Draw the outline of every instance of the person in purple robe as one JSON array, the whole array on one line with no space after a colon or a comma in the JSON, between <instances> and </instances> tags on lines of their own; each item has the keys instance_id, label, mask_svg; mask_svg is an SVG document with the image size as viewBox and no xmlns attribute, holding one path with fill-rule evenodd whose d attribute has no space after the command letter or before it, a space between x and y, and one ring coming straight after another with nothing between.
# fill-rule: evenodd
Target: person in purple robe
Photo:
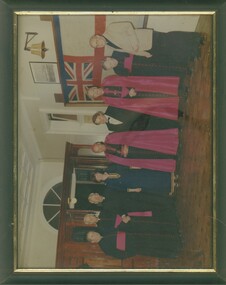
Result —
<instances>
[{"instance_id":1,"label":"person in purple robe","mask_svg":"<svg viewBox=\"0 0 226 285\"><path fill-rule=\"evenodd\" d=\"M178 120L178 111L179 101L178 90L180 81L179 77L162 77L154 76L156 77L144 76L118 76L114 75L112 76L108 76L104 78L100 87L96 87L94 86L87 88L86 92L88 97L93 100L98 99L103 100L105 104L119 108L138 112L158 117L165 118L172 120Z\"/></svg>"},{"instance_id":2,"label":"person in purple robe","mask_svg":"<svg viewBox=\"0 0 226 285\"><path fill-rule=\"evenodd\" d=\"M132 167L137 167L168 172L174 172L176 168L176 164L178 145L178 129L169 129L165 130L143 131L134 131L115 133L111 133L107 135L104 142L97 142L91 146L92 151L96 153L104 152L106 157L108 160L117 164L124 165Z\"/></svg>"}]
</instances>

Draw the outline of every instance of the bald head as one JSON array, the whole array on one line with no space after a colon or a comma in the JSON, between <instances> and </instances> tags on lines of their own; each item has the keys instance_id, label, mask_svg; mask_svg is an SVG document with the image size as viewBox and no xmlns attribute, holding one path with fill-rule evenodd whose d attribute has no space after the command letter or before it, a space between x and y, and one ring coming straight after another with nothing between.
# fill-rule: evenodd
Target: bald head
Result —
<instances>
[{"instance_id":1,"label":"bald head","mask_svg":"<svg viewBox=\"0 0 226 285\"><path fill-rule=\"evenodd\" d=\"M90 38L89 43L92 48L102 48L106 45L106 41L104 37L100 35L94 35Z\"/></svg>"},{"instance_id":2,"label":"bald head","mask_svg":"<svg viewBox=\"0 0 226 285\"><path fill-rule=\"evenodd\" d=\"M105 151L106 149L105 144L102 142L98 142L94 143L91 147L92 151L95 153L100 153Z\"/></svg>"}]
</instances>

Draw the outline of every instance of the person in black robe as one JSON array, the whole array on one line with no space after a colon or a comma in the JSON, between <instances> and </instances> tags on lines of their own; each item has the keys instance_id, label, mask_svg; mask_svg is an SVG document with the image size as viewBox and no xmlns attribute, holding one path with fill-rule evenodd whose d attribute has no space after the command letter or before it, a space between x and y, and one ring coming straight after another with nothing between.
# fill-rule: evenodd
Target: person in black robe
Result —
<instances>
[{"instance_id":1,"label":"person in black robe","mask_svg":"<svg viewBox=\"0 0 226 285\"><path fill-rule=\"evenodd\" d=\"M102 237L98 243L100 247L106 255L109 255L116 258L123 259L134 256L139 255L144 256L148 256L160 258L176 258L179 254L182 247L180 235L168 235L145 233L136 233L114 232L107 235L102 236ZM125 249L119 249L117 241L119 233L125 233ZM93 241L89 239L89 241Z\"/></svg>"},{"instance_id":2,"label":"person in black robe","mask_svg":"<svg viewBox=\"0 0 226 285\"><path fill-rule=\"evenodd\" d=\"M114 214L122 216L128 214L128 212L135 212L152 211L152 216L157 217L164 216L166 221L170 221L172 210L175 206L174 204L175 202L173 197L169 196L147 193L141 193L121 191L115 191L110 189L106 189L102 195L95 193L90 193L88 197L88 201L93 204L100 206L100 210L103 211L109 212L110 214Z\"/></svg>"},{"instance_id":3,"label":"person in black robe","mask_svg":"<svg viewBox=\"0 0 226 285\"><path fill-rule=\"evenodd\" d=\"M145 130L159 130L175 128L181 128L178 121L157 117L128 110L117 108L109 105L104 113L100 111L95 113L92 118L93 123L97 125L106 124L109 131L118 132L128 131ZM114 119L119 121L116 123L112 122L113 118ZM179 118L181 115L181 113L178 113Z\"/></svg>"},{"instance_id":4,"label":"person in black robe","mask_svg":"<svg viewBox=\"0 0 226 285\"><path fill-rule=\"evenodd\" d=\"M106 234L115 230L117 230L117 228L115 226L115 216L108 212L100 211L100 212L85 214L84 217L84 224L89 225L95 225L95 227L103 233Z\"/></svg>"},{"instance_id":5,"label":"person in black robe","mask_svg":"<svg viewBox=\"0 0 226 285\"><path fill-rule=\"evenodd\" d=\"M150 211L151 215L148 215L148 212L131 212L126 215L122 216L109 212L109 210L102 209L98 214L86 214L84 217L84 223L87 225L96 225L97 229L101 230L102 233L107 233L118 230L133 233L148 233L169 234L174 235L179 233L179 223L177 215L176 210L172 203L171 209L165 213L160 214L156 214L156 210ZM143 214L147 214L146 216Z\"/></svg>"},{"instance_id":6,"label":"person in black robe","mask_svg":"<svg viewBox=\"0 0 226 285\"><path fill-rule=\"evenodd\" d=\"M178 92L179 90L178 94L181 100L186 100L189 89L185 81L186 77L187 77L191 74L191 70L188 64L181 63L177 63L168 59L164 62L160 62L158 58L153 57L147 58L142 57L127 53L120 52L114 51L110 57L106 57L102 64L103 70L108 70L113 69L115 73L120 76L175 76L180 77L180 82Z\"/></svg>"},{"instance_id":7,"label":"person in black robe","mask_svg":"<svg viewBox=\"0 0 226 285\"><path fill-rule=\"evenodd\" d=\"M94 228L88 227L74 227L72 235L72 240L79 242L85 242L98 243L101 248L105 254L119 259L123 259L138 255L145 256L149 256L161 258L176 258L179 254L182 247L181 238L179 234L172 235L153 233L128 233L121 231L113 231L105 234L101 231Z\"/></svg>"},{"instance_id":8,"label":"person in black robe","mask_svg":"<svg viewBox=\"0 0 226 285\"><path fill-rule=\"evenodd\" d=\"M110 57L106 57L102 65L104 70L108 70L113 69L115 73L120 76L179 76L182 80L188 75L190 75L190 69L187 63L186 64L182 63L176 63L168 58L167 61L163 62L160 61L159 58L154 57L146 58L123 52L114 51Z\"/></svg>"}]
</instances>

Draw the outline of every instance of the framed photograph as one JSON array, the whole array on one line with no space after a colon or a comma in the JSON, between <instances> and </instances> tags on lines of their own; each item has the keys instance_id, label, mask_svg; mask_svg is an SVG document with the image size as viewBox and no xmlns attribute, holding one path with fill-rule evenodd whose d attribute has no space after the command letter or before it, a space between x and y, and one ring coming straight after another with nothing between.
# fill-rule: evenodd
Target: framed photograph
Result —
<instances>
[{"instance_id":1,"label":"framed photograph","mask_svg":"<svg viewBox=\"0 0 226 285\"><path fill-rule=\"evenodd\" d=\"M225 116L225 60L223 56L225 45L225 1L202 3L190 1L188 5L166 1L162 4L146 3L139 5L125 3L118 6L109 1L104 9L101 5L68 3L49 1L44 5L35 1L25 1L19 4L13 0L0 2L0 25L7 27L0 35L3 40L0 44L2 63L0 85L1 100L3 135L1 140L2 170L1 178L2 184L1 203L3 222L0 229L1 234L0 282L9 284L18 283L81 283L142 283L159 283L224 283L226 279L225 262L226 215L224 210L225 192L225 155L224 144L226 135L224 127Z\"/></svg>"},{"instance_id":2,"label":"framed photograph","mask_svg":"<svg viewBox=\"0 0 226 285\"><path fill-rule=\"evenodd\" d=\"M52 84L56 83L60 83L59 78L58 72L57 65L56 63L44 62L46 63L38 62L30 62L30 67L32 74L33 79L35 83L52 83Z\"/></svg>"}]
</instances>

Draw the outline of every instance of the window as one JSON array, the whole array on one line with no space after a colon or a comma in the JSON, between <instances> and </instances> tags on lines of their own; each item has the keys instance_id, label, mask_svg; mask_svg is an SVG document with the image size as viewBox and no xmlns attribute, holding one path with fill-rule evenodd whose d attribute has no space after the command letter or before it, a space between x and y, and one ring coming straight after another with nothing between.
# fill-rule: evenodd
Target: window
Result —
<instances>
[{"instance_id":1,"label":"window","mask_svg":"<svg viewBox=\"0 0 226 285\"><path fill-rule=\"evenodd\" d=\"M63 187L63 183L61 182L51 187L51 188L47 193L44 199L43 204L43 211L45 218L49 225L53 227L54 229L58 230L59 224L60 212L61 202L61 198Z\"/></svg>"},{"instance_id":2,"label":"window","mask_svg":"<svg viewBox=\"0 0 226 285\"><path fill-rule=\"evenodd\" d=\"M48 116L49 120L54 121L77 121L78 118L77 115L67 114L56 114L52 113L50 114L49 112Z\"/></svg>"}]
</instances>

